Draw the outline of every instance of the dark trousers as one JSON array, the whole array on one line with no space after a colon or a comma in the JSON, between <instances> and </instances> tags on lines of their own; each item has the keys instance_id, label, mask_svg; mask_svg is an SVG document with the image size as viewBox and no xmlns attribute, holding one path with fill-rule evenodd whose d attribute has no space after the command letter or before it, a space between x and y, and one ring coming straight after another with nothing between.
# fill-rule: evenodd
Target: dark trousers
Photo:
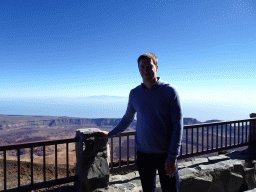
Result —
<instances>
[{"instance_id":1,"label":"dark trousers","mask_svg":"<svg viewBox=\"0 0 256 192\"><path fill-rule=\"evenodd\" d=\"M136 165L138 169L140 176L143 192L155 192L156 190L156 168L158 171L159 177L161 185L162 191L165 192L179 192L179 185L180 185L179 181L178 166L174 176L171 178L168 177L164 168L165 161L168 155L166 154L150 154L144 153L137 151L137 156Z\"/></svg>"}]
</instances>

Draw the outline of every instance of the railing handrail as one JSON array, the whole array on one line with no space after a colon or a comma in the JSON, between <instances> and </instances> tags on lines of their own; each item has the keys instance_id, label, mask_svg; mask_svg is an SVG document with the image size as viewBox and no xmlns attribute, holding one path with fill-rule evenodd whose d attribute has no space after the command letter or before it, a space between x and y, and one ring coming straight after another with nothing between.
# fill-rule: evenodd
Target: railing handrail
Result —
<instances>
[{"instance_id":1,"label":"railing handrail","mask_svg":"<svg viewBox=\"0 0 256 192\"><path fill-rule=\"evenodd\" d=\"M109 138L119 137L120 136L125 136L132 135L136 132L134 131L126 131L128 132L123 132L115 136L110 136Z\"/></svg>"},{"instance_id":2,"label":"railing handrail","mask_svg":"<svg viewBox=\"0 0 256 192\"><path fill-rule=\"evenodd\" d=\"M0 151L8 150L12 150L25 148L34 147L39 147L45 145L45 146L47 145L64 144L68 142L68 143L72 142L76 142L80 139L77 137L73 138L64 139L56 140L52 140L38 141L34 142L20 143L8 145L4 145L0 146Z\"/></svg>"},{"instance_id":3,"label":"railing handrail","mask_svg":"<svg viewBox=\"0 0 256 192\"><path fill-rule=\"evenodd\" d=\"M240 123L256 119L256 118L251 118L247 119L237 120L228 121L224 121L209 123L193 124L189 125L185 125L184 124L183 129L192 128L192 127L194 128L207 126L211 126L224 124L231 123ZM135 131L126 131L128 132L123 132L115 136L108 137L111 138L122 136L133 135L131 134L135 133Z\"/></svg>"},{"instance_id":4,"label":"railing handrail","mask_svg":"<svg viewBox=\"0 0 256 192\"><path fill-rule=\"evenodd\" d=\"M250 118L248 119L236 120L228 121L224 121L209 123L196 124L186 125L183 126L184 129L193 127L195 128L205 126L211 126L224 124L231 123L240 123L252 120L256 120L256 118Z\"/></svg>"}]
</instances>

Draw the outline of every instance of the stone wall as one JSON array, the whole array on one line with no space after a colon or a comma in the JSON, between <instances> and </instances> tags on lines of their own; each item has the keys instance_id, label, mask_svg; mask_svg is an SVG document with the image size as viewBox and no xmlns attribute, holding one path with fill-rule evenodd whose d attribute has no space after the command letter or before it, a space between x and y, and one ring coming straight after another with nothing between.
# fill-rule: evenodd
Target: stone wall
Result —
<instances>
[{"instance_id":1,"label":"stone wall","mask_svg":"<svg viewBox=\"0 0 256 192\"><path fill-rule=\"evenodd\" d=\"M201 163L195 166L185 166L179 170L181 187L180 190L182 192L190 192L194 191L201 192L236 192L245 191L249 189L253 189L256 187L255 174L255 161L250 161L238 159L232 159L225 155L220 155L222 156L204 158L195 160Z\"/></svg>"},{"instance_id":2,"label":"stone wall","mask_svg":"<svg viewBox=\"0 0 256 192\"><path fill-rule=\"evenodd\" d=\"M78 180L75 184L76 188L78 192L90 192L98 188L103 188L108 186L109 182L109 162L110 152L108 143L108 139L99 139L99 134L93 132L100 129L94 128L87 128L85 129L80 129L76 131L76 137L79 137L79 141L76 144L76 155L77 159L76 170L76 175L78 176Z\"/></svg>"},{"instance_id":3,"label":"stone wall","mask_svg":"<svg viewBox=\"0 0 256 192\"><path fill-rule=\"evenodd\" d=\"M246 191L251 192L256 190L255 170L255 165L256 161L247 159L247 150L241 152L237 151L232 152L225 155L214 156L206 158L196 158L191 160L187 162L178 163L179 168L180 182L180 192L239 192ZM110 180L108 188L99 188L95 191L99 192L103 192L112 191L110 192L129 191L137 192L142 191L139 175L137 170L129 173L125 175L116 175L110 176ZM156 191L161 192L161 188L158 173L156 179L157 186Z\"/></svg>"}]
</instances>

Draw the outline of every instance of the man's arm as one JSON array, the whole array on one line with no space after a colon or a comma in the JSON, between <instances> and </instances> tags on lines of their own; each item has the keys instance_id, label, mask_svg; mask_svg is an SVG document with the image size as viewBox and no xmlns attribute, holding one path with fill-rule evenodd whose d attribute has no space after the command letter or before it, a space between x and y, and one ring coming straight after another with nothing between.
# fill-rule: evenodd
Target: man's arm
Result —
<instances>
[{"instance_id":1,"label":"man's arm","mask_svg":"<svg viewBox=\"0 0 256 192\"><path fill-rule=\"evenodd\" d=\"M119 123L113 130L108 133L105 131L97 131L95 132L99 132L103 134L103 138L105 138L115 135L117 135L122 132L129 127L129 126L132 122L134 118L134 116L136 112L132 105L131 99L132 95L131 97L131 93L130 91L129 98L129 99L126 112L125 114Z\"/></svg>"},{"instance_id":2,"label":"man's arm","mask_svg":"<svg viewBox=\"0 0 256 192\"><path fill-rule=\"evenodd\" d=\"M171 143L169 149L168 156L165 162L164 169L166 170L166 174L169 178L173 177L177 169L177 164L176 166L177 161L177 157L179 156L180 147L182 139L183 127L183 122L181 108L178 94L176 90L174 88L174 93L175 93L173 98L171 101L170 106L170 110L171 120L173 128L171 139Z\"/></svg>"},{"instance_id":3,"label":"man's arm","mask_svg":"<svg viewBox=\"0 0 256 192\"><path fill-rule=\"evenodd\" d=\"M183 123L182 114L179 97L177 92L174 88L174 96L170 104L170 112L173 131L172 130L171 142L167 159L168 159L173 162L177 162L177 158L179 155L180 148L182 139L183 129Z\"/></svg>"},{"instance_id":4,"label":"man's arm","mask_svg":"<svg viewBox=\"0 0 256 192\"><path fill-rule=\"evenodd\" d=\"M119 123L113 130L108 133L109 136L117 135L127 129L132 122L134 118L136 112L133 106L132 105L132 95L131 93L133 92L130 92L129 97L129 99L126 112L125 114Z\"/></svg>"}]
</instances>

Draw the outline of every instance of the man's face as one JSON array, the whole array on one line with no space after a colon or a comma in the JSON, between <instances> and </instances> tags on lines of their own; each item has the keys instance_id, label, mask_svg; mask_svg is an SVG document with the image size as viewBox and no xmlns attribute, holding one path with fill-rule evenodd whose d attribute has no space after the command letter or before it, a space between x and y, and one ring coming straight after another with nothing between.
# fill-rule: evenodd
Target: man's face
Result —
<instances>
[{"instance_id":1,"label":"man's face","mask_svg":"<svg viewBox=\"0 0 256 192\"><path fill-rule=\"evenodd\" d=\"M152 81L152 80L157 78L157 77L156 73L158 69L158 64L157 66L155 65L154 64L152 59L143 59L145 60L140 60L139 65L139 69L141 76L143 79L143 81Z\"/></svg>"}]
</instances>

